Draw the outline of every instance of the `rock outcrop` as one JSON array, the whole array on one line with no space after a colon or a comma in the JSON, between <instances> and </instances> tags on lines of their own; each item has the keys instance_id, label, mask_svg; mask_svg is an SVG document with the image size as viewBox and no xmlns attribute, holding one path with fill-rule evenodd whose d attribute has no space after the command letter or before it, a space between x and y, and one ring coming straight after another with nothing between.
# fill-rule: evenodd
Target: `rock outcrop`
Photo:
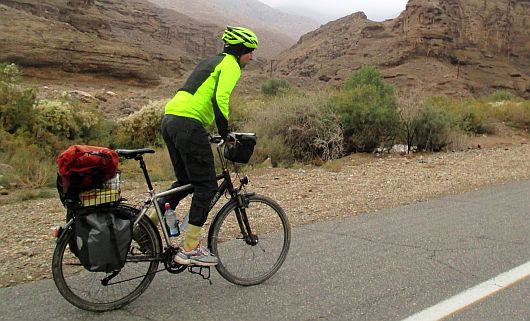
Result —
<instances>
[{"instance_id":1,"label":"rock outcrop","mask_svg":"<svg viewBox=\"0 0 530 321\"><path fill-rule=\"evenodd\" d=\"M526 97L530 97L530 0L410 0L406 8L398 18L381 22L368 21L363 13L356 13L329 23L317 30L302 37L298 43L283 54L276 68L284 75L305 77L322 81L341 83L362 65L374 65L379 67L385 76L401 90L408 91L422 90L426 93L454 95L484 94L496 89L506 89Z\"/></svg>"},{"instance_id":2,"label":"rock outcrop","mask_svg":"<svg viewBox=\"0 0 530 321\"><path fill-rule=\"evenodd\" d=\"M56 68L71 72L84 72L102 74L124 78L132 78L148 81L156 81L161 75L179 76L193 67L199 59L216 52L220 49L218 27L198 22L182 14L169 10L163 10L146 1L140 0L119 1L115 0L64 0L60 1L0 0L0 61L16 63L23 66Z\"/></svg>"}]
</instances>

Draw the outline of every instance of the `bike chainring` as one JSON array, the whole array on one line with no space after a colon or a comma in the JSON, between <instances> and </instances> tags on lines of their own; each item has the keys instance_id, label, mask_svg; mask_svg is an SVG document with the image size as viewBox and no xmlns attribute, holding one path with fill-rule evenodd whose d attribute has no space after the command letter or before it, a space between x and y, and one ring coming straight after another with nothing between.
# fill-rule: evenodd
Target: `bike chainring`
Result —
<instances>
[{"instance_id":1,"label":"bike chainring","mask_svg":"<svg viewBox=\"0 0 530 321\"><path fill-rule=\"evenodd\" d=\"M186 270L187 266L176 263L173 259L176 253L177 249L176 247L170 246L164 253L164 260L163 260L165 268L169 273L176 274L180 273Z\"/></svg>"}]
</instances>

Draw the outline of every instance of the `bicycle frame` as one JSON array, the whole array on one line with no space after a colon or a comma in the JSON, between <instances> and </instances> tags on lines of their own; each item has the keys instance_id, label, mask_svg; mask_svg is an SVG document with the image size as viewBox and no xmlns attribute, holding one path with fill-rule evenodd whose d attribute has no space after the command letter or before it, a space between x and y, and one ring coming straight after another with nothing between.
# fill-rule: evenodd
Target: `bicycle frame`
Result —
<instances>
[{"instance_id":1,"label":"bicycle frame","mask_svg":"<svg viewBox=\"0 0 530 321\"><path fill-rule=\"evenodd\" d=\"M142 154L136 158L140 165L148 188L149 198L144 201L144 205L141 210L139 215L133 224L136 224L145 215L153 204L159 220L159 222L164 222L164 214L157 201L162 197L186 191L192 192L193 186L188 184L170 189L160 193L156 193L153 186L144 160ZM221 147L225 143L221 139L217 144L217 151L221 160L222 172L216 175L217 181L222 180L208 208L209 213L224 193L228 191L232 200L237 200L240 206L245 206L240 193L242 187L248 183L248 179L245 175L240 181L241 184L239 188L235 189L232 181L230 175L226 160L223 155ZM242 217L241 212L236 210L237 219L242 233L245 237L251 234L250 226L245 216ZM160 224L164 237L165 241L168 246L171 244L169 233L166 224Z\"/></svg>"}]
</instances>

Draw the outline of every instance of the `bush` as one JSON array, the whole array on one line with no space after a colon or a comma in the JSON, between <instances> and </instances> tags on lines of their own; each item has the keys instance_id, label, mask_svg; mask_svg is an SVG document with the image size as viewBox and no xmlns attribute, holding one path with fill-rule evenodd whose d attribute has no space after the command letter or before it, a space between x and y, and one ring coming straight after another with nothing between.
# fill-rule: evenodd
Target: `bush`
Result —
<instances>
[{"instance_id":1,"label":"bush","mask_svg":"<svg viewBox=\"0 0 530 321\"><path fill-rule=\"evenodd\" d=\"M262 84L261 89L262 93L266 95L273 96L281 94L284 94L289 91L290 87L290 85L287 81L287 80L279 78L271 78L266 81Z\"/></svg>"},{"instance_id":2,"label":"bush","mask_svg":"<svg viewBox=\"0 0 530 321\"><path fill-rule=\"evenodd\" d=\"M418 123L417 119L420 111L422 108L422 99L418 93L407 93L409 94L399 96L398 108L398 112L400 120L399 123L399 133L398 138L400 143L404 144L407 148L407 153L409 153L415 144L416 136L418 133Z\"/></svg>"},{"instance_id":3,"label":"bush","mask_svg":"<svg viewBox=\"0 0 530 321\"><path fill-rule=\"evenodd\" d=\"M0 63L0 82L6 83L9 84L18 84L20 83L21 73L17 66L14 64Z\"/></svg>"},{"instance_id":4,"label":"bush","mask_svg":"<svg viewBox=\"0 0 530 321\"><path fill-rule=\"evenodd\" d=\"M57 100L53 101L47 100L40 100L35 109L37 115L39 127L52 134L70 140L81 138L88 137L92 129L97 127L101 120L101 118L98 114L84 110L82 110L77 106L66 100Z\"/></svg>"},{"instance_id":5,"label":"bush","mask_svg":"<svg viewBox=\"0 0 530 321\"><path fill-rule=\"evenodd\" d=\"M487 115L484 111L480 109L480 106L474 104L470 104L463 108L459 116L459 127L466 132L476 134L480 134L491 133L492 128L488 126L488 122Z\"/></svg>"},{"instance_id":6,"label":"bush","mask_svg":"<svg viewBox=\"0 0 530 321\"><path fill-rule=\"evenodd\" d=\"M452 132L454 131L455 125L455 121L447 111L448 110L438 107L440 106L426 104L419 112L415 118L414 128L416 128L415 143L419 150L434 151L440 151L451 143Z\"/></svg>"},{"instance_id":7,"label":"bush","mask_svg":"<svg viewBox=\"0 0 530 321\"><path fill-rule=\"evenodd\" d=\"M488 100L493 102L508 101L512 100L514 97L512 93L508 91L504 90L498 90L494 92L488 97Z\"/></svg>"},{"instance_id":8,"label":"bush","mask_svg":"<svg viewBox=\"0 0 530 321\"><path fill-rule=\"evenodd\" d=\"M331 110L326 108L327 96L323 95L310 95L302 96L288 95L271 101L267 106L254 110L242 130L256 132L258 136L258 142L253 159L256 163L270 157L273 163L283 163L289 165L297 161L307 161L317 158L324 160L335 159L342 156L342 130L338 118Z\"/></svg>"},{"instance_id":9,"label":"bush","mask_svg":"<svg viewBox=\"0 0 530 321\"><path fill-rule=\"evenodd\" d=\"M460 102L451 100L445 97L431 97L427 99L420 98L417 94L409 94L409 97L400 97L399 109L401 134L400 136L401 142L410 147L415 146L420 150L433 151L438 151L446 147L461 148L463 138L462 125L461 113L467 105Z\"/></svg>"},{"instance_id":10,"label":"bush","mask_svg":"<svg viewBox=\"0 0 530 321\"><path fill-rule=\"evenodd\" d=\"M21 186L34 188L53 184L55 176L55 158L59 152L71 144L78 143L109 143L110 126L95 109L84 108L77 102L63 98L56 100L46 100L36 101L36 90L24 88L20 83L21 73L15 65L0 64L0 136L2 143L0 147L0 163L6 163L10 169L3 179Z\"/></svg>"},{"instance_id":11,"label":"bush","mask_svg":"<svg viewBox=\"0 0 530 321\"><path fill-rule=\"evenodd\" d=\"M0 64L0 127L10 133L14 133L18 130L32 130L35 120L33 110L36 100L36 92L32 89L27 89L20 87L20 78L21 74L18 68L13 64Z\"/></svg>"},{"instance_id":12,"label":"bush","mask_svg":"<svg viewBox=\"0 0 530 321\"><path fill-rule=\"evenodd\" d=\"M351 76L350 79L345 82L344 87L347 90L352 90L364 86L371 86L376 88L376 91L381 98L387 98L391 103L394 99L394 87L386 82L385 82L377 68L370 66L364 66Z\"/></svg>"},{"instance_id":13,"label":"bush","mask_svg":"<svg viewBox=\"0 0 530 321\"><path fill-rule=\"evenodd\" d=\"M158 101L152 101L138 111L124 118L119 119L116 129L116 142L120 147L131 148L142 148L148 146L162 146L163 142L160 131L161 120L164 114L165 101L160 100Z\"/></svg>"},{"instance_id":14,"label":"bush","mask_svg":"<svg viewBox=\"0 0 530 321\"><path fill-rule=\"evenodd\" d=\"M505 110L504 114L505 116L504 121L513 127L529 129L530 127L530 101L526 100L528 101L512 102L506 103L503 107Z\"/></svg>"},{"instance_id":15,"label":"bush","mask_svg":"<svg viewBox=\"0 0 530 321\"><path fill-rule=\"evenodd\" d=\"M329 104L330 108L336 112L339 116L344 130L344 138L347 152L355 151L369 152L382 145L391 145L397 133L399 122L399 117L396 106L396 100L393 87L389 84L385 83L378 71L372 67L364 67L352 76L345 84L345 90L340 91L332 97Z\"/></svg>"},{"instance_id":16,"label":"bush","mask_svg":"<svg viewBox=\"0 0 530 321\"><path fill-rule=\"evenodd\" d=\"M35 188L54 185L53 184L56 171L54 162L50 160L50 155L44 151L41 147L36 144L31 142L31 136L24 132L19 132L15 135L0 129L0 139L2 143L0 146L0 163L9 165L7 170L3 175L4 182L14 183L19 186Z\"/></svg>"}]
</instances>

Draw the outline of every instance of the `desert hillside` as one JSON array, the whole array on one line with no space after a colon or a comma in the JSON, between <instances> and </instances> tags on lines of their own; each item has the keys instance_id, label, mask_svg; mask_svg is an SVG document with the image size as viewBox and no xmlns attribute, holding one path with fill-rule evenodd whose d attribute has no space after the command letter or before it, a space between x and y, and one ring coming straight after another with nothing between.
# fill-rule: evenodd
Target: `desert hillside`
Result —
<instances>
[{"instance_id":1,"label":"desert hillside","mask_svg":"<svg viewBox=\"0 0 530 321\"><path fill-rule=\"evenodd\" d=\"M254 27L263 43L253 62L246 68L240 87L243 92L258 89L261 83L270 76L286 77L291 84L308 89L339 86L363 65L375 65L400 92L419 92L423 95L438 94L461 97L480 96L498 90L507 90L524 97L530 97L530 0L411 0L398 18L381 22L369 21L362 12L354 13L320 27L301 36L297 42L295 36L310 29L313 21L283 14L257 1L204 1L134 0L123 2L112 0L0 0L0 41L6 45L0 47L0 62L13 62L21 66L29 77L53 78L67 86L80 83L81 89L101 88L111 81L89 78L95 76L120 78L122 88L138 82L151 85L140 89L143 101L171 96L186 75L201 58L218 52L221 48L220 34L226 24L247 24ZM128 96L138 96L134 89Z\"/></svg>"},{"instance_id":2,"label":"desert hillside","mask_svg":"<svg viewBox=\"0 0 530 321\"><path fill-rule=\"evenodd\" d=\"M51 68L76 73L88 73L108 75L120 78L148 81L155 81L162 75L181 75L192 67L200 58L218 51L218 27L200 22L171 10L163 10L146 1L140 0L132 0L125 2L113 0L64 0L60 1L2 0L0 4L0 42L7 45L0 46L0 62L11 62L28 67Z\"/></svg>"},{"instance_id":3,"label":"desert hillside","mask_svg":"<svg viewBox=\"0 0 530 321\"><path fill-rule=\"evenodd\" d=\"M530 96L530 0L410 0L406 8L398 18L381 22L369 21L362 11L329 23L301 38L297 45L283 53L276 69L282 76L299 77L321 82L342 83L354 71L365 65L376 65L382 70L386 78L402 90L421 90L426 93L446 94L453 96L479 95L499 89L506 89L526 97Z\"/></svg>"}]
</instances>

